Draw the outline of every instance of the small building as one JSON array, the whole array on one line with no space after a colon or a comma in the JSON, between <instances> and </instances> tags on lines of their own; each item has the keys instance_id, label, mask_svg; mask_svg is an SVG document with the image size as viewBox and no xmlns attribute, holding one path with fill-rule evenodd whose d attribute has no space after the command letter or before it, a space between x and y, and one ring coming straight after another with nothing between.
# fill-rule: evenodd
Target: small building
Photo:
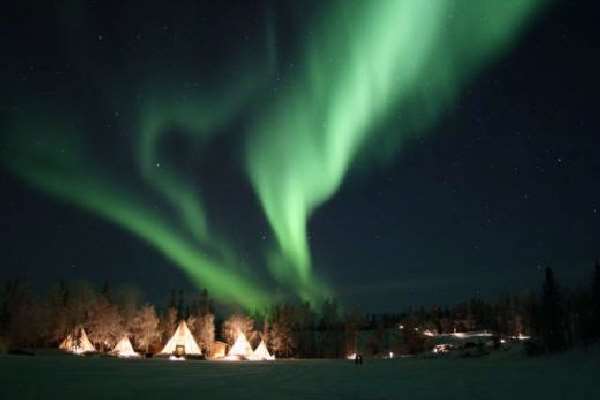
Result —
<instances>
[{"instance_id":1,"label":"small building","mask_svg":"<svg viewBox=\"0 0 600 400\"><path fill-rule=\"evenodd\" d=\"M221 341L214 341L211 348L212 354L212 358L221 358L225 357L226 353L226 348L227 344Z\"/></svg>"},{"instance_id":2,"label":"small building","mask_svg":"<svg viewBox=\"0 0 600 400\"><path fill-rule=\"evenodd\" d=\"M95 348L88 338L84 328L80 327L75 329L74 333L68 335L59 346L59 349L77 354L82 354L96 351Z\"/></svg>"},{"instance_id":3,"label":"small building","mask_svg":"<svg viewBox=\"0 0 600 400\"><path fill-rule=\"evenodd\" d=\"M254 353L251 345L248 341L244 333L240 332L238 335L236 340L234 344L229 350L227 356L230 358L237 358L247 360L252 359Z\"/></svg>"},{"instance_id":4,"label":"small building","mask_svg":"<svg viewBox=\"0 0 600 400\"><path fill-rule=\"evenodd\" d=\"M111 354L115 355L115 356L124 358L135 357L139 357L139 353L135 352L130 341L129 337L125 336L116 344L114 349L112 350Z\"/></svg>"},{"instance_id":5,"label":"small building","mask_svg":"<svg viewBox=\"0 0 600 400\"><path fill-rule=\"evenodd\" d=\"M178 326L174 334L159 354L168 355L175 355L179 357L186 355L201 355L202 353L191 332L184 321L181 321Z\"/></svg>"}]
</instances>

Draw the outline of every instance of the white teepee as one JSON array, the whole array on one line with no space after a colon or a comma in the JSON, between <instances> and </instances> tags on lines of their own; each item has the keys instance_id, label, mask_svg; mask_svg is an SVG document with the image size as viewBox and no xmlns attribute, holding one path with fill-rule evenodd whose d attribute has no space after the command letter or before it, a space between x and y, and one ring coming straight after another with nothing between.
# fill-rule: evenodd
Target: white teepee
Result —
<instances>
[{"instance_id":1,"label":"white teepee","mask_svg":"<svg viewBox=\"0 0 600 400\"><path fill-rule=\"evenodd\" d=\"M79 336L74 338L72 334L68 335L59 346L59 349L79 354L87 352L95 352L96 350L92 343L89 340L83 327L79 328Z\"/></svg>"},{"instance_id":2,"label":"white teepee","mask_svg":"<svg viewBox=\"0 0 600 400\"><path fill-rule=\"evenodd\" d=\"M112 352L119 357L137 357L140 355L134 351L131 343L128 337L124 336L116 345Z\"/></svg>"},{"instance_id":3,"label":"white teepee","mask_svg":"<svg viewBox=\"0 0 600 400\"><path fill-rule=\"evenodd\" d=\"M247 359L252 359L253 355L253 351L251 345L246 338L245 333L240 333L237 338L234 344L231 348L228 353L228 357L239 357Z\"/></svg>"},{"instance_id":4,"label":"white teepee","mask_svg":"<svg viewBox=\"0 0 600 400\"><path fill-rule=\"evenodd\" d=\"M276 358L270 354L264 340L261 340L261 341L257 348L254 350L253 355L251 359L254 360L273 360Z\"/></svg>"},{"instance_id":5,"label":"white teepee","mask_svg":"<svg viewBox=\"0 0 600 400\"><path fill-rule=\"evenodd\" d=\"M159 354L172 354L176 352L178 346L184 346L184 350L185 354L196 355L201 355L201 351L193 336L191 332L184 321L181 321L178 326L174 334Z\"/></svg>"}]
</instances>

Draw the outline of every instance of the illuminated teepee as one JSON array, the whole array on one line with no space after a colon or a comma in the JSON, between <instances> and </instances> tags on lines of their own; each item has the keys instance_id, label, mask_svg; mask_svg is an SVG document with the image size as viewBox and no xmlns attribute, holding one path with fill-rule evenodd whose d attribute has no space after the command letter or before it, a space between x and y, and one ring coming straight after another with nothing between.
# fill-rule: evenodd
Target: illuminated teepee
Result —
<instances>
[{"instance_id":1,"label":"illuminated teepee","mask_svg":"<svg viewBox=\"0 0 600 400\"><path fill-rule=\"evenodd\" d=\"M112 352L119 357L126 357L124 358L133 357L137 357L140 355L134 351L131 343L128 337L124 336L116 345Z\"/></svg>"},{"instance_id":2,"label":"illuminated teepee","mask_svg":"<svg viewBox=\"0 0 600 400\"><path fill-rule=\"evenodd\" d=\"M170 355L176 353L182 352L189 355L201 355L201 351L191 332L184 321L181 321L178 326L174 334L159 354L166 354Z\"/></svg>"},{"instance_id":3,"label":"illuminated teepee","mask_svg":"<svg viewBox=\"0 0 600 400\"><path fill-rule=\"evenodd\" d=\"M261 341L257 348L254 350L253 355L251 359L254 360L273 360L276 358L270 354L264 340L261 340Z\"/></svg>"},{"instance_id":4,"label":"illuminated teepee","mask_svg":"<svg viewBox=\"0 0 600 400\"><path fill-rule=\"evenodd\" d=\"M228 358L237 358L252 359L254 353L251 345L246 338L245 333L240 333L237 338L234 344L231 348L228 353Z\"/></svg>"},{"instance_id":5,"label":"illuminated teepee","mask_svg":"<svg viewBox=\"0 0 600 400\"><path fill-rule=\"evenodd\" d=\"M71 334L68 335L59 346L59 349L66 351L71 352L78 354L89 352L95 352L96 350L92 343L89 340L83 327L79 328L79 335L78 337Z\"/></svg>"}]
</instances>

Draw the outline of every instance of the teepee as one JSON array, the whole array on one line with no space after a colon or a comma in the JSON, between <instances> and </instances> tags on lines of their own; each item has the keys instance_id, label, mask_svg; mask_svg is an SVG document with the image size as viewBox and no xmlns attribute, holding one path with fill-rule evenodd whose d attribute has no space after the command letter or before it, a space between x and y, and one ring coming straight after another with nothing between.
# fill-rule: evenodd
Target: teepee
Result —
<instances>
[{"instance_id":1,"label":"teepee","mask_svg":"<svg viewBox=\"0 0 600 400\"><path fill-rule=\"evenodd\" d=\"M184 321L181 321L178 326L174 334L159 354L172 354L177 352L179 346L183 346L183 353L190 355L201 355L201 351L193 336L191 332Z\"/></svg>"},{"instance_id":2,"label":"teepee","mask_svg":"<svg viewBox=\"0 0 600 400\"><path fill-rule=\"evenodd\" d=\"M112 352L114 354L119 357L126 357L124 358L133 357L137 357L140 355L134 351L131 343L128 337L124 336L116 345Z\"/></svg>"},{"instance_id":3,"label":"teepee","mask_svg":"<svg viewBox=\"0 0 600 400\"><path fill-rule=\"evenodd\" d=\"M257 348L254 350L253 355L251 359L254 360L273 360L276 358L273 356L269 354L266 344L263 339L261 341Z\"/></svg>"},{"instance_id":4,"label":"teepee","mask_svg":"<svg viewBox=\"0 0 600 400\"><path fill-rule=\"evenodd\" d=\"M253 351L251 345L246 338L246 336L241 332L238 336L234 344L231 348L228 353L228 357L239 357L247 359L251 359L253 356Z\"/></svg>"},{"instance_id":5,"label":"teepee","mask_svg":"<svg viewBox=\"0 0 600 400\"><path fill-rule=\"evenodd\" d=\"M59 349L79 354L87 352L95 352L96 350L92 343L89 340L83 327L79 328L79 335L78 337L71 334L67 335L67 336L59 346Z\"/></svg>"}]
</instances>

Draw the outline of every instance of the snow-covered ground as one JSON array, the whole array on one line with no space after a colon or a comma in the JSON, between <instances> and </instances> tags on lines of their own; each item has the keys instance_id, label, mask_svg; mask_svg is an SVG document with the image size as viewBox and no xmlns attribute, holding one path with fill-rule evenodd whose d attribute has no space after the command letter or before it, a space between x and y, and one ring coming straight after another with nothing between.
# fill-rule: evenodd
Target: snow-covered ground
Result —
<instances>
[{"instance_id":1,"label":"snow-covered ground","mask_svg":"<svg viewBox=\"0 0 600 400\"><path fill-rule=\"evenodd\" d=\"M199 361L172 362L162 359L116 359L101 357L54 356L50 355L22 356L0 356L0 399L176 399L438 399L600 399L600 353L598 349L586 355L578 351L551 357L530 358L498 353L485 358L473 359L418 359L366 360L362 366L345 360L279 360L272 362L233 362Z\"/></svg>"}]
</instances>

